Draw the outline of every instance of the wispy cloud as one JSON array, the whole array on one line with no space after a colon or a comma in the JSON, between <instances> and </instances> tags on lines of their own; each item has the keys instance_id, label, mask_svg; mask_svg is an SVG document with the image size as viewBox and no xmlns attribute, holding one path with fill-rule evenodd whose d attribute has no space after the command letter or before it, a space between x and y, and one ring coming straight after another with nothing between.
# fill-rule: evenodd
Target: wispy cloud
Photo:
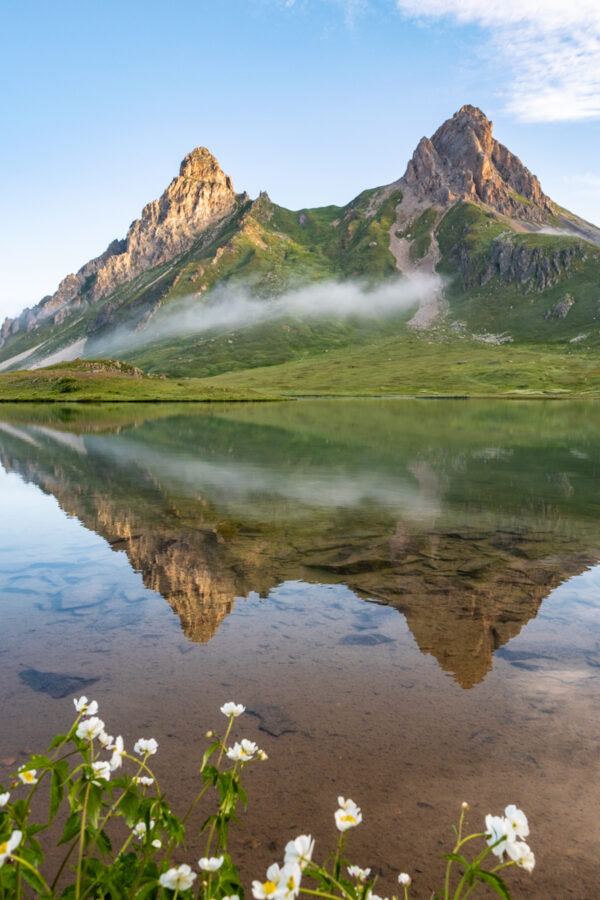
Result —
<instances>
[{"instance_id":1,"label":"wispy cloud","mask_svg":"<svg viewBox=\"0 0 600 900\"><path fill-rule=\"evenodd\" d=\"M141 330L132 331L124 327L103 338L94 350L88 342L85 353L116 353L124 347L141 346L166 338L210 332L220 334L270 321L282 320L286 317L319 320L346 318L381 319L407 311L426 300L439 289L438 277L422 275L409 278L391 280L371 290L357 282L327 282L300 287L270 300L255 298L247 287L224 285L216 288L208 298L188 297L165 307ZM80 355L83 348L78 347L69 358Z\"/></svg>"},{"instance_id":2,"label":"wispy cloud","mask_svg":"<svg viewBox=\"0 0 600 900\"><path fill-rule=\"evenodd\" d=\"M278 5L284 8L291 9L309 8L316 5L323 7L328 7L342 13L345 22L348 27L352 28L360 16L368 11L371 7L371 0L274 0Z\"/></svg>"},{"instance_id":3,"label":"wispy cloud","mask_svg":"<svg viewBox=\"0 0 600 900\"><path fill-rule=\"evenodd\" d=\"M564 175L564 181L575 188L578 191L584 192L588 194L600 195L600 175L588 172L575 175Z\"/></svg>"},{"instance_id":4,"label":"wispy cloud","mask_svg":"<svg viewBox=\"0 0 600 900\"><path fill-rule=\"evenodd\" d=\"M523 121L572 121L600 118L600 3L596 0L505 0L497 3L492 0L396 0L397 7L403 14L420 19L448 18L460 24L479 26L489 33L488 52L496 62L500 61L508 71L507 110Z\"/></svg>"}]
</instances>

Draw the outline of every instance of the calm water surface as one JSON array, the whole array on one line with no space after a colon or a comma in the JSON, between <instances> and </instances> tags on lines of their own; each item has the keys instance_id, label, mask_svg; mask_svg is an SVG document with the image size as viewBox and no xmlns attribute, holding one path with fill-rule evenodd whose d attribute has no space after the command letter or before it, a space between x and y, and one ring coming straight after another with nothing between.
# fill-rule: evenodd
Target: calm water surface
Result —
<instances>
[{"instance_id":1,"label":"calm water surface","mask_svg":"<svg viewBox=\"0 0 600 900\"><path fill-rule=\"evenodd\" d=\"M156 764L178 807L193 790L206 729L220 724L219 705L231 698L248 706L238 729L268 750L269 762L248 771L250 806L234 844L246 877L259 877L292 836L312 829L323 855L335 839L333 817L338 793L353 797L363 808L364 823L350 838L351 859L382 873L381 894L391 893L397 870L415 874L414 897L427 898L442 880L440 854L451 847L450 826L463 799L471 802L470 822L479 831L484 814L514 802L527 810L538 864L532 877L509 872L517 897L598 897L597 820L599 788L600 634L600 407L591 403L387 401L325 401L208 407L0 407L0 527L1 679L0 782L71 719L72 696L85 693L99 700L107 726L130 741L153 734L162 746Z\"/></svg>"}]
</instances>

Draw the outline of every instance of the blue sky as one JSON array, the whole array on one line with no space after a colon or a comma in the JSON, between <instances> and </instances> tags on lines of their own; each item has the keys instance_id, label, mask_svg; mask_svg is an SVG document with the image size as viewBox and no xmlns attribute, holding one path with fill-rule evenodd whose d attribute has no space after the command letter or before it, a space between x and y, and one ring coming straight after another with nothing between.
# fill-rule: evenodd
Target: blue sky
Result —
<instances>
[{"instance_id":1,"label":"blue sky","mask_svg":"<svg viewBox=\"0 0 600 900\"><path fill-rule=\"evenodd\" d=\"M0 24L1 110L4 132L0 155L2 173L0 317L12 315L55 290L60 279L123 235L144 204L158 196L177 171L180 159L196 145L208 146L240 191L267 190L274 201L293 208L347 202L361 190L400 178L420 137L430 134L465 102L480 106L494 122L494 133L536 174L553 200L600 224L600 4L595 0L577 0L568 9L562 0L417 0L198 0L94 2L23 0L18 4L4 4Z\"/></svg>"}]
</instances>

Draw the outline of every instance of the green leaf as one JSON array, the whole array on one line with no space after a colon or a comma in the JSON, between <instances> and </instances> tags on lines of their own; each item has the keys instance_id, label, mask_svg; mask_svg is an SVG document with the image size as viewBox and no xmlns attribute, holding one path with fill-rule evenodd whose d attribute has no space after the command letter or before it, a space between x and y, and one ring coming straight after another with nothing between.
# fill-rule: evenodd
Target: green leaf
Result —
<instances>
[{"instance_id":1,"label":"green leaf","mask_svg":"<svg viewBox=\"0 0 600 900\"><path fill-rule=\"evenodd\" d=\"M108 836L104 830L102 830L97 833L96 838L96 843L100 853L104 855L108 854L112 852L112 845Z\"/></svg>"},{"instance_id":2,"label":"green leaf","mask_svg":"<svg viewBox=\"0 0 600 900\"><path fill-rule=\"evenodd\" d=\"M74 811L68 818L64 828L62 836L58 844L59 846L70 841L79 833L81 822L80 815Z\"/></svg>"},{"instance_id":3,"label":"green leaf","mask_svg":"<svg viewBox=\"0 0 600 900\"><path fill-rule=\"evenodd\" d=\"M464 857L459 854L454 853L443 854L442 858L451 861L458 862L464 866L468 869L470 864L468 862Z\"/></svg>"},{"instance_id":4,"label":"green leaf","mask_svg":"<svg viewBox=\"0 0 600 900\"><path fill-rule=\"evenodd\" d=\"M204 772L208 760L212 755L220 746L220 742L218 741L207 748L207 749L203 755L200 771L201 773Z\"/></svg>"},{"instance_id":5,"label":"green leaf","mask_svg":"<svg viewBox=\"0 0 600 900\"><path fill-rule=\"evenodd\" d=\"M44 768L50 768L53 766L53 762L47 756L43 755L31 755L29 762L22 768L26 770L33 768L37 769Z\"/></svg>"},{"instance_id":6,"label":"green leaf","mask_svg":"<svg viewBox=\"0 0 600 900\"><path fill-rule=\"evenodd\" d=\"M129 827L133 827L139 819L140 798L136 790L130 787L123 795L120 805L120 810L121 814L125 819Z\"/></svg>"},{"instance_id":7,"label":"green leaf","mask_svg":"<svg viewBox=\"0 0 600 900\"><path fill-rule=\"evenodd\" d=\"M68 736L63 734L57 734L53 739L48 747L48 751L50 751L64 742L66 742Z\"/></svg>"},{"instance_id":8,"label":"green leaf","mask_svg":"<svg viewBox=\"0 0 600 900\"><path fill-rule=\"evenodd\" d=\"M488 872L480 870L476 873L476 877L481 881L489 884L497 894L503 898L503 900L511 900L511 895L505 882L496 873Z\"/></svg>"},{"instance_id":9,"label":"green leaf","mask_svg":"<svg viewBox=\"0 0 600 900\"><path fill-rule=\"evenodd\" d=\"M135 894L136 900L147 900L147 898L153 898L157 896L158 886L155 881L149 883L145 885Z\"/></svg>"},{"instance_id":10,"label":"green leaf","mask_svg":"<svg viewBox=\"0 0 600 900\"><path fill-rule=\"evenodd\" d=\"M52 822L62 802L64 795L64 784L68 776L68 762L64 760L55 764L51 777L50 796L49 822Z\"/></svg>"},{"instance_id":11,"label":"green leaf","mask_svg":"<svg viewBox=\"0 0 600 900\"><path fill-rule=\"evenodd\" d=\"M101 805L103 790L100 785L91 784L88 795L87 808L87 819L89 823L93 828L97 828L98 824L99 816Z\"/></svg>"}]
</instances>

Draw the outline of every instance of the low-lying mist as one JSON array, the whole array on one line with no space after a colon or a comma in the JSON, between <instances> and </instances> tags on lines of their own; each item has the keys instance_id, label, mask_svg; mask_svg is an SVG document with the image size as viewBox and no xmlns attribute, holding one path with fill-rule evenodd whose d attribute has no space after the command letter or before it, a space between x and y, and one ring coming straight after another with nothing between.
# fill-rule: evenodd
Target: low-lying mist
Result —
<instances>
[{"instance_id":1,"label":"low-lying mist","mask_svg":"<svg viewBox=\"0 0 600 900\"><path fill-rule=\"evenodd\" d=\"M229 332L237 329L287 317L316 320L355 318L371 319L388 317L415 307L440 289L440 278L425 275L394 280L370 290L366 284L354 281L321 283L296 288L274 298L257 298L248 287L223 285L218 287L208 295L193 295L164 305L142 328L120 328L94 343L103 354L126 348L138 347L170 338L187 336L206 332L216 334ZM86 356L94 355L94 347L90 340L86 348Z\"/></svg>"}]
</instances>

